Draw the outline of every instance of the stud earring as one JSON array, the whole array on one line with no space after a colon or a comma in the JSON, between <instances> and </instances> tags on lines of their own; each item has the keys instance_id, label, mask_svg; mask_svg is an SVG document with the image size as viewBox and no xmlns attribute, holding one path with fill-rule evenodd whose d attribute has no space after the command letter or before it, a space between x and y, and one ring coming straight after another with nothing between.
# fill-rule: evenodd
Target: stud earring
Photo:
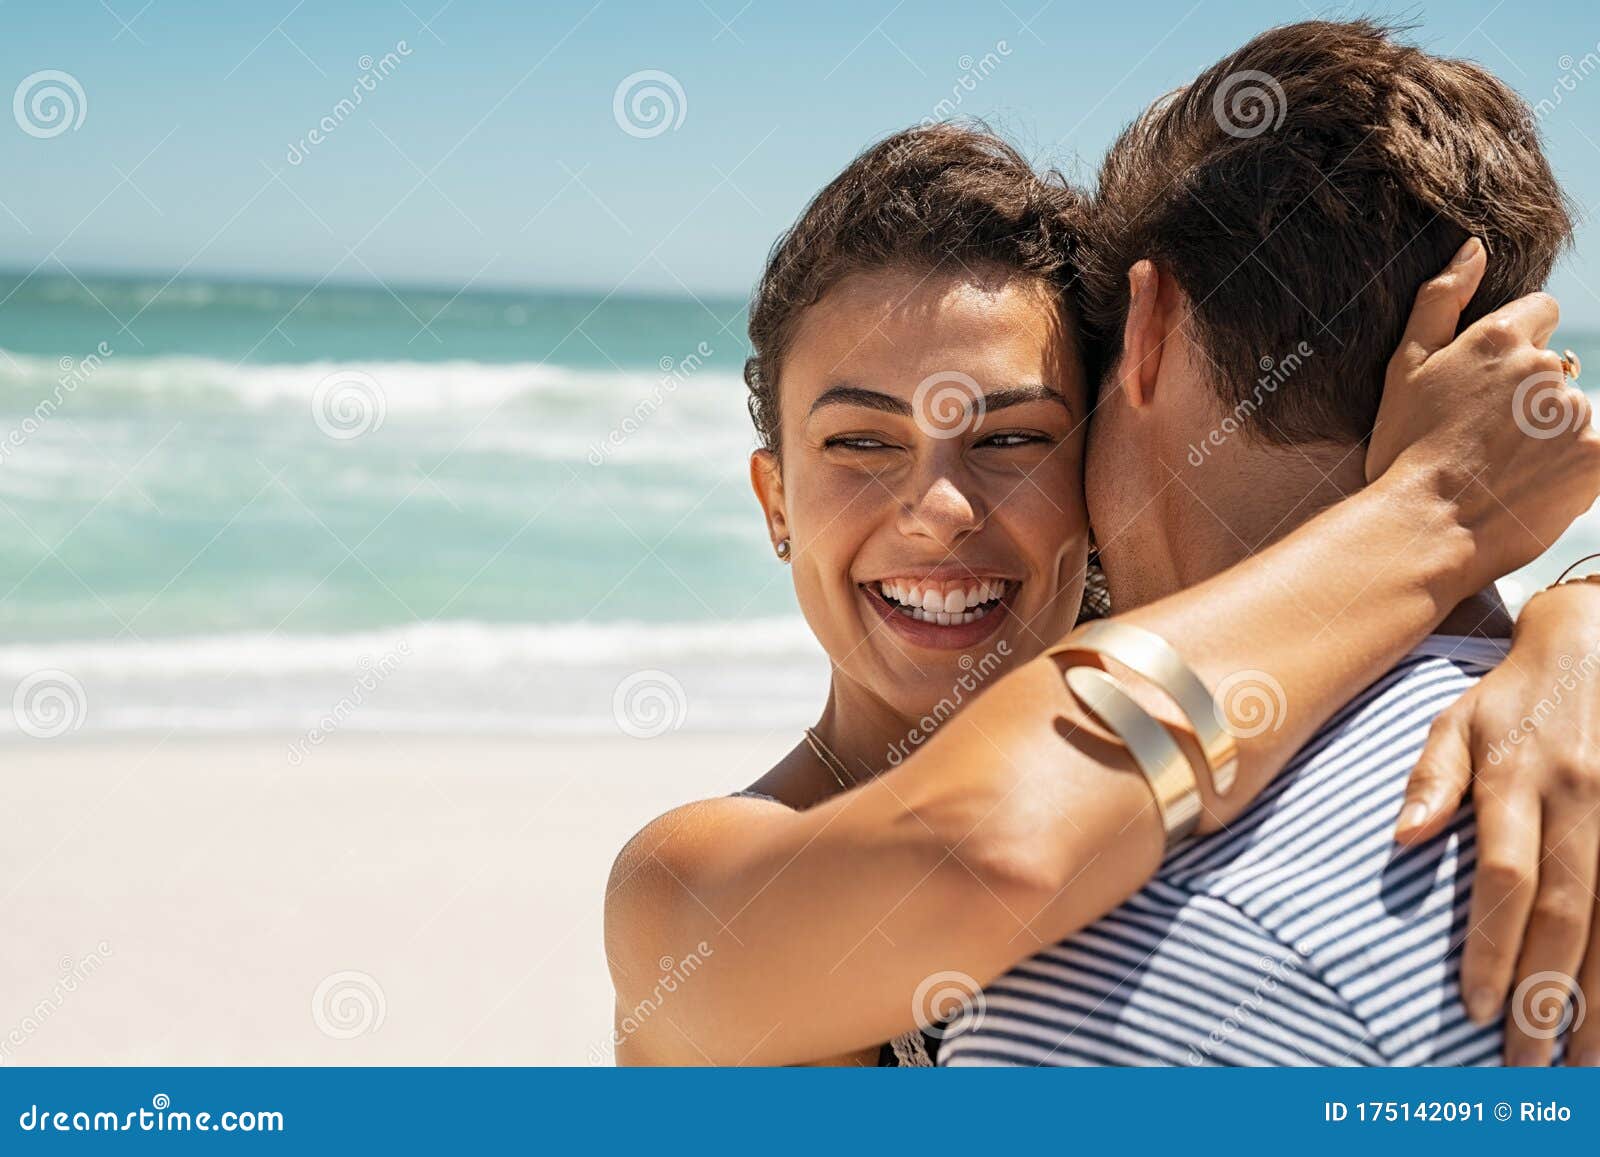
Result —
<instances>
[{"instance_id":1,"label":"stud earring","mask_svg":"<svg viewBox=\"0 0 1600 1157\"><path fill-rule=\"evenodd\" d=\"M781 560L787 562L789 559L791 548L789 538L783 538L776 544L775 549L777 557Z\"/></svg>"}]
</instances>

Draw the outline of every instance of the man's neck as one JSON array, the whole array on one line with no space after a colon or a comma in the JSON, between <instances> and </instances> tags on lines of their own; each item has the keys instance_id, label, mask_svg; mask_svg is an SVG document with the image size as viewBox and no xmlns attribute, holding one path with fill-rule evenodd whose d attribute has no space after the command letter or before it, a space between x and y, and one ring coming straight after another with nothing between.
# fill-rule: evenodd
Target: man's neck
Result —
<instances>
[{"instance_id":1,"label":"man's neck","mask_svg":"<svg viewBox=\"0 0 1600 1157\"><path fill-rule=\"evenodd\" d=\"M1114 608L1126 610L1199 583L1275 543L1330 506L1365 486L1365 446L1323 443L1292 446L1245 445L1241 442L1196 467L1185 461L1180 472L1140 516L1155 519L1154 528L1126 536L1132 551L1103 550ZM1509 638L1512 619L1492 586L1456 606L1437 629L1437 633Z\"/></svg>"}]
</instances>

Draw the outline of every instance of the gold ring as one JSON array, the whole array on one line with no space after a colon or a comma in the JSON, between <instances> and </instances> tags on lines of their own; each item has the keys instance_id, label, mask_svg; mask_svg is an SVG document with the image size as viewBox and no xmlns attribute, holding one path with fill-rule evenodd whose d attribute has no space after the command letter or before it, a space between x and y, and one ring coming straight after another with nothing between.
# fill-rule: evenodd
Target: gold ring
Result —
<instances>
[{"instance_id":1,"label":"gold ring","mask_svg":"<svg viewBox=\"0 0 1600 1157\"><path fill-rule=\"evenodd\" d=\"M1562 371L1566 379L1570 381L1575 381L1579 378L1581 371L1581 362L1577 354L1569 349L1564 349L1561 356Z\"/></svg>"}]
</instances>

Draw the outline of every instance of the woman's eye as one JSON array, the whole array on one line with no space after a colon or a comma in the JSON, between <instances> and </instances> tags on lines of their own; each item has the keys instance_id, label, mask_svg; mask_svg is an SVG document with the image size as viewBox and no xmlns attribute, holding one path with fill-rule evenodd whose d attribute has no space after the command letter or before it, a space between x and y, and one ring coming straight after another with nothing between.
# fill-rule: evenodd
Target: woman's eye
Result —
<instances>
[{"instance_id":1,"label":"woman's eye","mask_svg":"<svg viewBox=\"0 0 1600 1157\"><path fill-rule=\"evenodd\" d=\"M1050 440L1039 434L1020 433L998 433L982 440L977 445L985 447L1005 448L1044 443Z\"/></svg>"},{"instance_id":2,"label":"woman's eye","mask_svg":"<svg viewBox=\"0 0 1600 1157\"><path fill-rule=\"evenodd\" d=\"M864 436L839 436L826 439L824 446L828 448L840 448L863 451L887 449L889 444L876 438Z\"/></svg>"}]
</instances>

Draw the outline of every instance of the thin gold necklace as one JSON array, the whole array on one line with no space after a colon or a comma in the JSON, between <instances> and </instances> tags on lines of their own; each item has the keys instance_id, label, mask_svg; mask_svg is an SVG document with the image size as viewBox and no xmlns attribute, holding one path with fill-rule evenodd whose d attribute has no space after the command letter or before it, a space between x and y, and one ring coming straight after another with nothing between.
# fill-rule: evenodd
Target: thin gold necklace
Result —
<instances>
[{"instance_id":1,"label":"thin gold necklace","mask_svg":"<svg viewBox=\"0 0 1600 1157\"><path fill-rule=\"evenodd\" d=\"M807 727L804 731L805 737L812 751L828 768L842 789L847 790L855 784L855 780L845 765L833 752L812 727ZM849 782L845 782L848 776Z\"/></svg>"}]
</instances>

